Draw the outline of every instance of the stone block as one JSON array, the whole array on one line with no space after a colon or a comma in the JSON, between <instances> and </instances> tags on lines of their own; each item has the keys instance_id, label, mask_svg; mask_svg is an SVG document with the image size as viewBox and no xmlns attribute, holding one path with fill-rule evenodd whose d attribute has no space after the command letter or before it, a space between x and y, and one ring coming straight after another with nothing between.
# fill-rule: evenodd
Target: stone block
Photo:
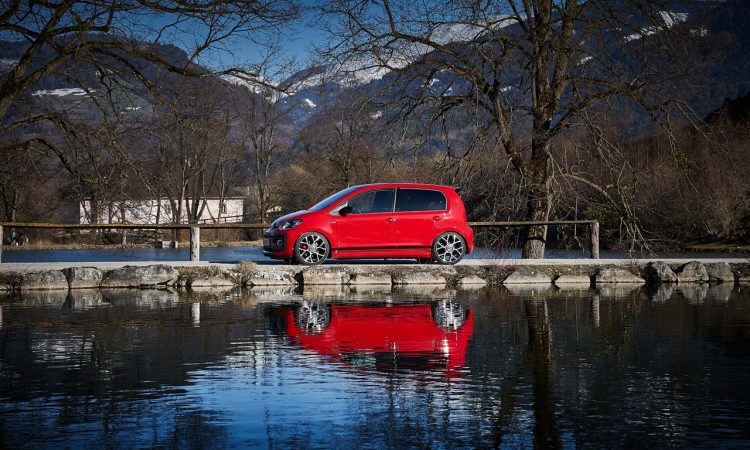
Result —
<instances>
[{"instance_id":1,"label":"stone block","mask_svg":"<svg viewBox=\"0 0 750 450\"><path fill-rule=\"evenodd\" d=\"M127 266L105 272L100 286L109 288L120 287L144 287L164 285L171 285L175 283L179 277L179 273L176 268L165 265L152 265L148 266Z\"/></svg>"},{"instance_id":2,"label":"stone block","mask_svg":"<svg viewBox=\"0 0 750 450\"><path fill-rule=\"evenodd\" d=\"M186 285L192 289L195 288L206 288L223 287L227 287L231 288L235 286L235 283L230 279L219 276L214 277L200 277L189 280Z\"/></svg>"},{"instance_id":3,"label":"stone block","mask_svg":"<svg viewBox=\"0 0 750 450\"><path fill-rule=\"evenodd\" d=\"M429 272L416 272L414 273L401 273L393 277L393 284L400 285L445 285L446 281L445 277L441 275L436 275Z\"/></svg>"},{"instance_id":4,"label":"stone block","mask_svg":"<svg viewBox=\"0 0 750 450\"><path fill-rule=\"evenodd\" d=\"M591 283L591 277L588 275L569 275L565 274L561 275L554 280L554 284L558 287L563 288L567 288L569 287L578 289L590 287Z\"/></svg>"},{"instance_id":5,"label":"stone block","mask_svg":"<svg viewBox=\"0 0 750 450\"><path fill-rule=\"evenodd\" d=\"M725 262L720 263L715 263L705 264L704 266L710 282L714 282L721 283L734 283L735 279L735 276L730 265Z\"/></svg>"},{"instance_id":6,"label":"stone block","mask_svg":"<svg viewBox=\"0 0 750 450\"><path fill-rule=\"evenodd\" d=\"M551 284L551 279L546 273L536 270L523 268L525 269L518 269L512 272L503 282L504 285L518 284L518 285L541 284Z\"/></svg>"},{"instance_id":7,"label":"stone block","mask_svg":"<svg viewBox=\"0 0 750 450\"><path fill-rule=\"evenodd\" d=\"M348 282L349 285L392 285L392 278L390 274L378 274L358 273L354 273L350 275Z\"/></svg>"},{"instance_id":8,"label":"stone block","mask_svg":"<svg viewBox=\"0 0 750 450\"><path fill-rule=\"evenodd\" d=\"M677 276L671 268L665 263L661 261L654 261L648 263L644 269L644 273L647 281L654 283L676 283L678 280Z\"/></svg>"},{"instance_id":9,"label":"stone block","mask_svg":"<svg viewBox=\"0 0 750 450\"><path fill-rule=\"evenodd\" d=\"M596 284L610 284L623 283L627 284L640 285L645 283L645 280L627 270L618 268L602 268L597 273L594 280Z\"/></svg>"},{"instance_id":10,"label":"stone block","mask_svg":"<svg viewBox=\"0 0 750 450\"><path fill-rule=\"evenodd\" d=\"M23 280L21 284L21 290L67 290L69 287L68 282L64 274L58 270L46 270L42 271L29 272L23 275Z\"/></svg>"},{"instance_id":11,"label":"stone block","mask_svg":"<svg viewBox=\"0 0 750 450\"><path fill-rule=\"evenodd\" d=\"M469 275L463 277L459 279L458 284L459 289L464 289L481 288L487 284L486 280L482 279L482 278L475 275Z\"/></svg>"},{"instance_id":12,"label":"stone block","mask_svg":"<svg viewBox=\"0 0 750 450\"><path fill-rule=\"evenodd\" d=\"M348 275L345 272L334 269L323 269L313 268L309 269L303 270L302 275L302 281L303 285L341 285L346 283L344 282L348 279Z\"/></svg>"},{"instance_id":13,"label":"stone block","mask_svg":"<svg viewBox=\"0 0 750 450\"><path fill-rule=\"evenodd\" d=\"M86 288L98 288L103 278L103 273L98 269L94 267L70 267L62 270L63 275L64 274L71 289Z\"/></svg>"},{"instance_id":14,"label":"stone block","mask_svg":"<svg viewBox=\"0 0 750 450\"><path fill-rule=\"evenodd\" d=\"M277 286L285 286L296 285L295 272L291 270L275 268L269 268L263 267L263 269L249 276L246 280L246 284L252 287Z\"/></svg>"},{"instance_id":15,"label":"stone block","mask_svg":"<svg viewBox=\"0 0 750 450\"><path fill-rule=\"evenodd\" d=\"M704 283L709 281L709 276L704 265L702 263L695 261L691 261L678 269L676 273L679 283Z\"/></svg>"}]
</instances>

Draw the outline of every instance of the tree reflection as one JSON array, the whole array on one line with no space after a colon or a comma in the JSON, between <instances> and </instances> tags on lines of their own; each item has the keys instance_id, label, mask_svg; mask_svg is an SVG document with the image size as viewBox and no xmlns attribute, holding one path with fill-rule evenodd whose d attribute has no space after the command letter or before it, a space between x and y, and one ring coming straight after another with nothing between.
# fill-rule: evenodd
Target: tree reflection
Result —
<instances>
[{"instance_id":1,"label":"tree reflection","mask_svg":"<svg viewBox=\"0 0 750 450\"><path fill-rule=\"evenodd\" d=\"M554 372L551 360L551 350L552 330L550 324L547 302L543 299L524 299L524 306L529 332L527 361L532 375L534 424L534 448L557 448L561 447L560 431L557 422L555 411Z\"/></svg>"}]
</instances>

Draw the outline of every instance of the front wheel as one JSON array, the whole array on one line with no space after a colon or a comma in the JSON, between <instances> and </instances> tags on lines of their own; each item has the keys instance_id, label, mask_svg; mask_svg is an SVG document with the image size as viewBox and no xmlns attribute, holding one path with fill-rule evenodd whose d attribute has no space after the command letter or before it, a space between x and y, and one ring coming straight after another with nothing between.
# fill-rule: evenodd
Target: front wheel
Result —
<instances>
[{"instance_id":1,"label":"front wheel","mask_svg":"<svg viewBox=\"0 0 750 450\"><path fill-rule=\"evenodd\" d=\"M330 245L328 240L322 234L314 232L309 232L301 235L295 243L294 252L294 259L301 264L306 265L316 265L325 261L330 253Z\"/></svg>"},{"instance_id":2,"label":"front wheel","mask_svg":"<svg viewBox=\"0 0 750 450\"><path fill-rule=\"evenodd\" d=\"M462 236L454 232L447 232L438 236L435 240L432 246L432 252L434 260L440 264L452 265L457 263L463 258L466 253L466 243Z\"/></svg>"}]
</instances>

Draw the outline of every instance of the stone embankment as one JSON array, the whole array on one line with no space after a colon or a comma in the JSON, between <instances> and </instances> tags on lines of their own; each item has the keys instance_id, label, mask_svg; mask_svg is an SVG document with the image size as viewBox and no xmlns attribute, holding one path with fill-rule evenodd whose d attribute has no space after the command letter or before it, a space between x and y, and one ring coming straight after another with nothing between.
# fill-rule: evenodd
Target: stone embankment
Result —
<instances>
[{"instance_id":1,"label":"stone embankment","mask_svg":"<svg viewBox=\"0 0 750 450\"><path fill-rule=\"evenodd\" d=\"M0 271L0 291L25 291L106 288L148 288L173 287L193 290L244 286L248 287L341 285L356 286L383 286L424 285L471 289L487 285L555 287L563 289L613 285L652 285L667 284L680 285L718 283L750 282L750 264L731 264L724 262L705 263L694 261L678 265L655 260L646 264L621 264L581 265L572 260L569 264L514 266L511 260L496 264L447 266L427 265L328 265L313 267L289 266L258 266L254 264L187 266L161 264L117 267L108 270L91 267L76 266L58 270Z\"/></svg>"}]
</instances>

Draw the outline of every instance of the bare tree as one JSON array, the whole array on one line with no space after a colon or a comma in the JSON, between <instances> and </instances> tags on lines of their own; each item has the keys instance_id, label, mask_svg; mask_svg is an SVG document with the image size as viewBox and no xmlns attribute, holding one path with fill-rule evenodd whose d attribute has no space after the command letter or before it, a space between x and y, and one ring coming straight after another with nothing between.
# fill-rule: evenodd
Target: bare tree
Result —
<instances>
[{"instance_id":1,"label":"bare tree","mask_svg":"<svg viewBox=\"0 0 750 450\"><path fill-rule=\"evenodd\" d=\"M289 119L289 110L282 107L279 101L279 91L265 87L252 90L241 88L237 92L239 101L232 108L233 121L237 122L236 139L245 151L249 168L248 177L251 181L255 203L257 207L257 216L261 223L267 223L269 210L276 200L272 186L274 172L279 168L281 155L289 145L287 138L290 134L288 126L285 122Z\"/></svg>"},{"instance_id":2,"label":"bare tree","mask_svg":"<svg viewBox=\"0 0 750 450\"><path fill-rule=\"evenodd\" d=\"M66 0L55 2L12 0L4 3L0 15L0 31L7 40L25 42L19 58L4 75L0 84L0 117L4 117L14 103L23 97L42 78L66 69L71 64L89 63L96 68L102 81L119 82L111 75L127 68L133 76L147 84L150 80L136 61L145 61L173 73L191 76L207 76L218 73L240 75L262 84L253 72L236 67L221 68L213 71L197 64L217 57L216 52L229 41L240 37L256 44L261 44L278 30L278 26L294 18L297 7L287 0L262 0L258 1L230 0L201 1L91 0L80 1ZM158 44L182 43L188 48L187 61L175 61L158 49Z\"/></svg>"},{"instance_id":3,"label":"bare tree","mask_svg":"<svg viewBox=\"0 0 750 450\"><path fill-rule=\"evenodd\" d=\"M476 118L478 127L493 138L492 144L504 152L520 178L526 199L525 218L535 221L549 221L555 176L567 177L555 159L554 144L573 128L591 126L611 102L630 102L650 112L655 119L662 119L669 109L669 97L687 66L686 47L674 43L685 18L683 14L672 12L664 0L626 0L619 2L604 0L506 0L482 2L440 1L435 2L338 0L322 7L336 19L332 30L336 42L326 54L347 70L383 70L397 74L393 78L406 114L426 113L430 127L451 111L462 109ZM528 258L541 258L544 254L547 226L529 227L523 255ZM571 175L571 180L607 191L593 180Z\"/></svg>"}]
</instances>

